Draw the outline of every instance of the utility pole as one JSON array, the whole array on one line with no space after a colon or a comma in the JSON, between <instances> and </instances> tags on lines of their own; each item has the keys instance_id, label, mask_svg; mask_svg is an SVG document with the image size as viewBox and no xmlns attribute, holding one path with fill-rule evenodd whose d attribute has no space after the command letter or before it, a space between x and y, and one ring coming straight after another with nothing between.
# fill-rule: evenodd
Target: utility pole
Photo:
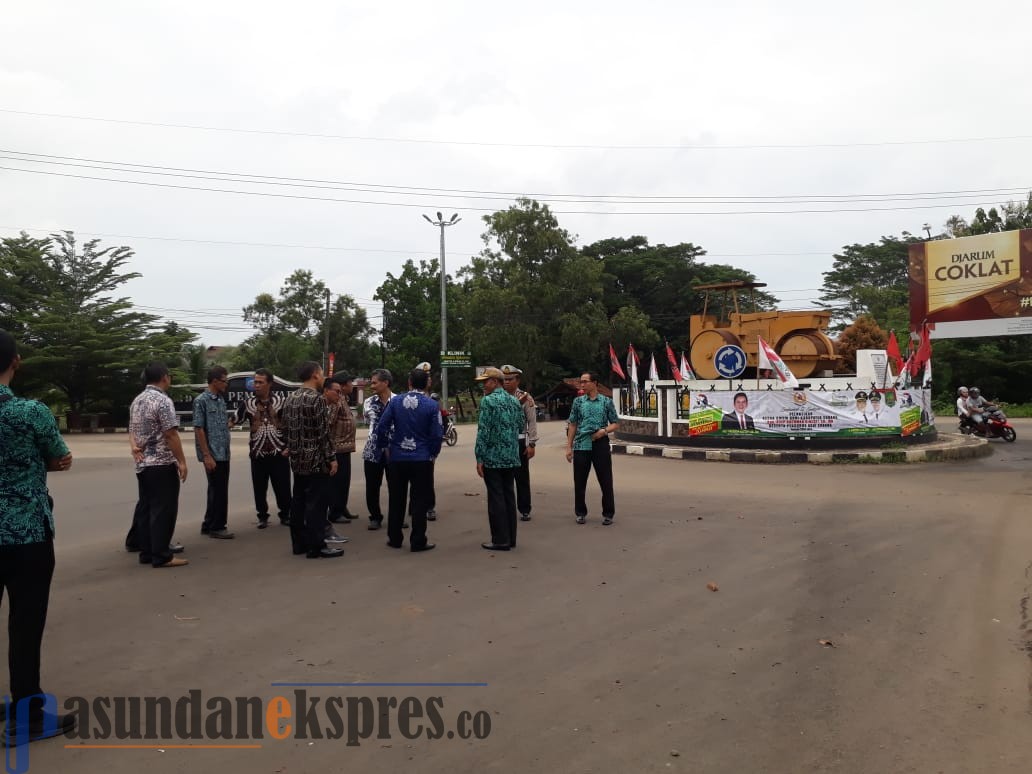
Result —
<instances>
[{"instance_id":1,"label":"utility pole","mask_svg":"<svg viewBox=\"0 0 1032 774\"><path fill-rule=\"evenodd\" d=\"M440 293L441 297L440 312L441 336L441 350L442 354L448 351L447 342L447 318L445 248L445 228L461 221L461 217L454 213L449 220L445 221L441 212L437 212L437 221L433 220L424 214L423 217L432 225L440 228ZM442 407L448 409L448 389L447 368L442 362L441 371L441 391Z\"/></svg>"},{"instance_id":2,"label":"utility pole","mask_svg":"<svg viewBox=\"0 0 1032 774\"><path fill-rule=\"evenodd\" d=\"M330 310L330 299L331 293L328 287L325 291L326 303L324 322L324 345L322 367L324 375L327 369L327 361L329 349L329 332Z\"/></svg>"}]
</instances>

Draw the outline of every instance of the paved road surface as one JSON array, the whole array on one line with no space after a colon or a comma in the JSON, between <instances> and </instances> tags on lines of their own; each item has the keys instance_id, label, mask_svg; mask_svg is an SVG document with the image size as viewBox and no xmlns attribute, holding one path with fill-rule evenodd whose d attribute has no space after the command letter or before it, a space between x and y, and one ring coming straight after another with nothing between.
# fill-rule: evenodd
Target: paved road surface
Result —
<instances>
[{"instance_id":1,"label":"paved road surface","mask_svg":"<svg viewBox=\"0 0 1032 774\"><path fill-rule=\"evenodd\" d=\"M461 426L459 446L445 450L437 466L439 521L429 531L439 549L427 554L392 551L360 521L341 529L352 538L341 561L291 557L285 527L255 530L243 436L235 436L230 525L239 537L226 543L199 536L205 485L201 466L192 459L176 532L192 565L179 570L151 571L121 549L136 493L123 436L71 436L76 462L70 473L50 476L58 507L58 564L44 654L45 687L64 696L180 696L199 688L205 698L291 694L273 682L415 682L488 683L487 687L311 689L319 696L441 697L447 729L462 710L490 712L491 734L483 740L403 738L390 715L392 737L362 741L257 739L258 750L66 750L62 740L32 746L32 772L174 772L546 772L1032 772L1030 697L1032 630L1027 611L1032 579L1032 422L1019 422L1017 444L997 443L995 456L961 465L749 466L630 457L616 458L617 524L602 528L596 509L585 527L572 522L571 471L561 452L562 424L548 423L533 468L535 520L520 527L518 550L492 555L478 547L488 536L481 483L475 478L471 429ZM351 508L365 516L357 464Z\"/></svg>"}]
</instances>

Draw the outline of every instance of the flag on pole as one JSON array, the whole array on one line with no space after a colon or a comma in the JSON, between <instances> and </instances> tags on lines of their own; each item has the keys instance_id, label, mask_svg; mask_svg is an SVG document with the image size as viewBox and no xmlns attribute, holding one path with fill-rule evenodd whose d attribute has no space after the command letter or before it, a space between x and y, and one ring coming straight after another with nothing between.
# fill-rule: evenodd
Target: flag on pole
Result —
<instances>
[{"instance_id":1,"label":"flag on pole","mask_svg":"<svg viewBox=\"0 0 1032 774\"><path fill-rule=\"evenodd\" d=\"M659 380L658 371L654 354L653 352L650 357L649 380L654 382Z\"/></svg>"},{"instance_id":2,"label":"flag on pole","mask_svg":"<svg viewBox=\"0 0 1032 774\"><path fill-rule=\"evenodd\" d=\"M328 375L332 378L334 371L335 357L335 353L330 352L328 356Z\"/></svg>"},{"instance_id":3,"label":"flag on pole","mask_svg":"<svg viewBox=\"0 0 1032 774\"><path fill-rule=\"evenodd\" d=\"M683 378L678 366L675 356L668 342L666 344L666 353L671 369L672 377L677 384L681 383Z\"/></svg>"},{"instance_id":4,"label":"flag on pole","mask_svg":"<svg viewBox=\"0 0 1032 774\"><path fill-rule=\"evenodd\" d=\"M627 378L622 368L621 367L615 351L611 343L609 345L609 351L611 370L618 375L621 379L626 380Z\"/></svg>"},{"instance_id":5,"label":"flag on pole","mask_svg":"<svg viewBox=\"0 0 1032 774\"><path fill-rule=\"evenodd\" d=\"M770 370L774 371L782 382L787 384L793 388L799 388L799 382L789 368L775 351L764 341L762 337L758 337L759 350L758 353L758 368Z\"/></svg>"},{"instance_id":6,"label":"flag on pole","mask_svg":"<svg viewBox=\"0 0 1032 774\"><path fill-rule=\"evenodd\" d=\"M902 371L904 361L903 360L894 331L890 331L890 333L886 349L887 355L897 375Z\"/></svg>"},{"instance_id":7,"label":"flag on pole","mask_svg":"<svg viewBox=\"0 0 1032 774\"><path fill-rule=\"evenodd\" d=\"M697 379L689 364L684 352L682 350L680 360L680 370L683 377L687 379Z\"/></svg>"},{"instance_id":8,"label":"flag on pole","mask_svg":"<svg viewBox=\"0 0 1032 774\"><path fill-rule=\"evenodd\" d=\"M930 330L928 324L922 325L921 341L917 353L918 359L923 367L923 376L921 386L926 388L930 386L932 375L931 361L932 351L930 337Z\"/></svg>"},{"instance_id":9,"label":"flag on pole","mask_svg":"<svg viewBox=\"0 0 1032 774\"><path fill-rule=\"evenodd\" d=\"M638 390L639 386L637 367L639 359L632 345L629 345L627 360L628 372L630 376L630 392L631 400L630 402L632 410L637 410L639 403L639 394Z\"/></svg>"},{"instance_id":10,"label":"flag on pole","mask_svg":"<svg viewBox=\"0 0 1032 774\"><path fill-rule=\"evenodd\" d=\"M911 359L910 373L915 379L920 375L925 364L931 357L931 348L929 331L928 326L923 324L920 334L920 343L914 355Z\"/></svg>"}]
</instances>

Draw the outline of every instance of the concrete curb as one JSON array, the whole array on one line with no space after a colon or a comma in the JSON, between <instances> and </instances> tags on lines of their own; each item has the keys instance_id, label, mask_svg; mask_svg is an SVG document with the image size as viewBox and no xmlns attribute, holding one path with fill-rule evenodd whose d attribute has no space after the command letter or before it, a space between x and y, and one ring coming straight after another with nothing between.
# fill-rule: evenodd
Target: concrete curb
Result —
<instances>
[{"instance_id":1,"label":"concrete curb","mask_svg":"<svg viewBox=\"0 0 1032 774\"><path fill-rule=\"evenodd\" d=\"M764 464L879 464L957 461L989 456L993 452L988 440L964 435L940 433L936 442L914 448L883 450L879 449L840 451L709 449L613 441L612 453L698 461Z\"/></svg>"}]
</instances>

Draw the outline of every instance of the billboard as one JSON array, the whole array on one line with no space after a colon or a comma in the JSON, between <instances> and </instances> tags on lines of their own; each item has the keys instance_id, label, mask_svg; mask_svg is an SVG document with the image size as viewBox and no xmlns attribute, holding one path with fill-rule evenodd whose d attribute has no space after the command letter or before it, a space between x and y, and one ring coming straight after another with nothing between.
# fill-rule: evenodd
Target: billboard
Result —
<instances>
[{"instance_id":1,"label":"billboard","mask_svg":"<svg viewBox=\"0 0 1032 774\"><path fill-rule=\"evenodd\" d=\"M1032 228L945 240L934 240L909 246L909 280L911 329L918 330L923 322L930 323L931 338L957 338L983 336L1032 334Z\"/></svg>"},{"instance_id":2,"label":"billboard","mask_svg":"<svg viewBox=\"0 0 1032 774\"><path fill-rule=\"evenodd\" d=\"M930 391L921 389L890 389L881 390L837 390L829 392L814 392L809 390L716 392L715 391L690 392L689 436L740 437L836 437L840 438L906 436L927 432L934 422Z\"/></svg>"}]
</instances>

